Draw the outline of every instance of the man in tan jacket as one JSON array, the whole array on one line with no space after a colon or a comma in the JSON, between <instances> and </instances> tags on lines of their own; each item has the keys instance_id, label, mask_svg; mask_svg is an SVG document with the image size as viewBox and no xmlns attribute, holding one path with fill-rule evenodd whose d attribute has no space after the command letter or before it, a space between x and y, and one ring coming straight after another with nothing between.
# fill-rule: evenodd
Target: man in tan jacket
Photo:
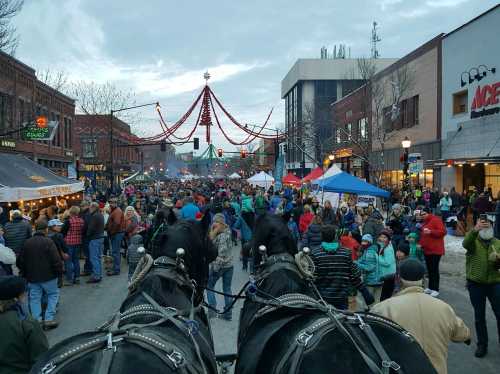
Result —
<instances>
[{"instance_id":1,"label":"man in tan jacket","mask_svg":"<svg viewBox=\"0 0 500 374\"><path fill-rule=\"evenodd\" d=\"M447 367L448 345L450 341L470 343L470 330L447 303L425 294L422 282L425 270L419 260L409 259L403 262L400 267L401 290L397 295L374 306L370 311L390 319L399 324L413 335L427 355L439 374L447 374Z\"/></svg>"}]
</instances>

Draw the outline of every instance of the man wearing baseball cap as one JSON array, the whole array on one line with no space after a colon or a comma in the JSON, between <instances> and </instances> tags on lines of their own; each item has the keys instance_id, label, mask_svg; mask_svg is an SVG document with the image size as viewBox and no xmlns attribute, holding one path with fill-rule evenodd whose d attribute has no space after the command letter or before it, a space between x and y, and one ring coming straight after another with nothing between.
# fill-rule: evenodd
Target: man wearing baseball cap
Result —
<instances>
[{"instance_id":1,"label":"man wearing baseball cap","mask_svg":"<svg viewBox=\"0 0 500 374\"><path fill-rule=\"evenodd\" d=\"M0 351L0 372L4 373L19 374L29 372L32 366L36 361L40 355L47 351L48 347L48 342L38 322L33 319L29 314L26 302L27 297L26 292L27 284L23 278L16 276L0 276L0 324L1 328Z\"/></svg>"},{"instance_id":2,"label":"man wearing baseball cap","mask_svg":"<svg viewBox=\"0 0 500 374\"><path fill-rule=\"evenodd\" d=\"M401 291L393 297L375 305L370 311L390 319L397 323L412 334L425 352L439 374L447 374L447 365L448 345L450 341L470 343L470 330L459 317L457 317L453 309L443 301L426 294L422 286L425 269L420 261L413 259L407 259L400 264Z\"/></svg>"}]
</instances>

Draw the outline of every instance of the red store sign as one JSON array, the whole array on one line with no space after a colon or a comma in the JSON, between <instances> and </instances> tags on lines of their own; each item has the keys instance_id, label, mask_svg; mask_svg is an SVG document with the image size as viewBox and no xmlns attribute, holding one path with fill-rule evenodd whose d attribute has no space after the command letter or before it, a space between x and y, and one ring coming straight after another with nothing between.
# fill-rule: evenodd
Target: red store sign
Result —
<instances>
[{"instance_id":1,"label":"red store sign","mask_svg":"<svg viewBox=\"0 0 500 374\"><path fill-rule=\"evenodd\" d=\"M475 118L493 114L500 113L500 107L486 108L500 103L500 82L495 82L497 83L477 87L473 101L471 107L471 118Z\"/></svg>"}]
</instances>

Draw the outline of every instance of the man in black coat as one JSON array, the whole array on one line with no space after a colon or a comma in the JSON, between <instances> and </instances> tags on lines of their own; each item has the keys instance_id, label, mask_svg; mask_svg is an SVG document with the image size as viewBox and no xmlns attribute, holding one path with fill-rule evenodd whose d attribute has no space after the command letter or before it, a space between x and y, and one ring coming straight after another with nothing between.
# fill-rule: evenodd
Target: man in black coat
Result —
<instances>
[{"instance_id":1,"label":"man in black coat","mask_svg":"<svg viewBox=\"0 0 500 374\"><path fill-rule=\"evenodd\" d=\"M48 301L47 308L45 312L44 325L45 328L54 328L59 325L55 320L56 308L59 298L58 278L62 276L63 272L63 263L56 246L53 241L47 237L48 231L47 221L43 220L38 220L35 225L36 232L32 238L26 240L20 253L17 259L17 265L23 277L28 281L29 297L29 303L31 312L35 320L42 321L42 314L41 301L43 293L47 293Z\"/></svg>"},{"instance_id":2,"label":"man in black coat","mask_svg":"<svg viewBox=\"0 0 500 374\"><path fill-rule=\"evenodd\" d=\"M18 210L12 210L11 213L11 221L6 223L4 227L4 233L5 245L13 250L18 255L22 248L25 241L32 236L32 232L31 225L23 219L22 213Z\"/></svg>"}]
</instances>

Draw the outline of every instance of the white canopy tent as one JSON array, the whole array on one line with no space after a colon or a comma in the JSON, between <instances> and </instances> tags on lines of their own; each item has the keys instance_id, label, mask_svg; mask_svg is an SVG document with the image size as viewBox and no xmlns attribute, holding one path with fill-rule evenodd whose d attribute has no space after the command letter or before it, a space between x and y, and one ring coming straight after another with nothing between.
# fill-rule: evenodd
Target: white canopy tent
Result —
<instances>
[{"instance_id":1,"label":"white canopy tent","mask_svg":"<svg viewBox=\"0 0 500 374\"><path fill-rule=\"evenodd\" d=\"M338 174L342 172L342 170L335 164L334 164L320 177L319 178L312 181L312 184L318 184L320 181L328 178Z\"/></svg>"},{"instance_id":2,"label":"white canopy tent","mask_svg":"<svg viewBox=\"0 0 500 374\"><path fill-rule=\"evenodd\" d=\"M247 181L250 185L265 188L269 188L274 182L274 178L270 175L266 173L263 171L260 172L251 177L247 179Z\"/></svg>"},{"instance_id":3,"label":"white canopy tent","mask_svg":"<svg viewBox=\"0 0 500 374\"><path fill-rule=\"evenodd\" d=\"M228 178L231 179L241 179L241 176L237 173L236 172L230 175L229 176Z\"/></svg>"}]
</instances>

